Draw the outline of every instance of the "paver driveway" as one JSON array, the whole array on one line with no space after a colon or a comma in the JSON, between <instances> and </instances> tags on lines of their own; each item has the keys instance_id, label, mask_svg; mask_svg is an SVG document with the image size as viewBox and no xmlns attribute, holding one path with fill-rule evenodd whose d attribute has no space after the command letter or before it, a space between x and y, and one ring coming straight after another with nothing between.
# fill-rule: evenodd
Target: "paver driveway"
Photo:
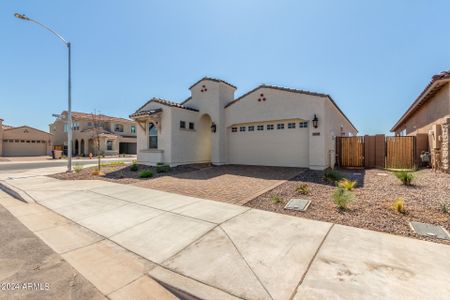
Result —
<instances>
[{"instance_id":1,"label":"paver driveway","mask_svg":"<svg viewBox=\"0 0 450 300\"><path fill-rule=\"evenodd\" d=\"M224 166L217 166L171 176L166 176L138 183L134 185L190 196L227 202L229 203L242 204L254 198L264 192L271 189L289 179L300 173L302 169L296 168L255 166L228 165Z\"/></svg>"}]
</instances>

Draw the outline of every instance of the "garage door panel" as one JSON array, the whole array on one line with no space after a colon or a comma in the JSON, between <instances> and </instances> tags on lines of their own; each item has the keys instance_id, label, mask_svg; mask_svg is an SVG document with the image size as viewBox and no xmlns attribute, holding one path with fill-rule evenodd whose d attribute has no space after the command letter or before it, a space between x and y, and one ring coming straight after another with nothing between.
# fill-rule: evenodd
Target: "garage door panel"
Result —
<instances>
[{"instance_id":1,"label":"garage door panel","mask_svg":"<svg viewBox=\"0 0 450 300\"><path fill-rule=\"evenodd\" d=\"M35 143L7 142L3 142L3 156L40 156L47 155L47 143Z\"/></svg>"},{"instance_id":2,"label":"garage door panel","mask_svg":"<svg viewBox=\"0 0 450 300\"><path fill-rule=\"evenodd\" d=\"M235 164L278 166L303 167L309 167L309 137L307 129L299 128L297 129L269 130L249 132L230 132L229 135L228 151L230 163Z\"/></svg>"}]
</instances>

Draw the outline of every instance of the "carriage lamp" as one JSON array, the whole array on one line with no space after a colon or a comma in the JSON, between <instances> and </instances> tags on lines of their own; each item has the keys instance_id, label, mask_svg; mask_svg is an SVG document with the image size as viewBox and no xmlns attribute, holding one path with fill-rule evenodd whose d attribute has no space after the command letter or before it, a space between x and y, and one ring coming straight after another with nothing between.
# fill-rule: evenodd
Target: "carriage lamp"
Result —
<instances>
[{"instance_id":1,"label":"carriage lamp","mask_svg":"<svg viewBox=\"0 0 450 300\"><path fill-rule=\"evenodd\" d=\"M314 117L312 121L314 129L315 128L319 127L318 126L318 118L316 114L314 114Z\"/></svg>"},{"instance_id":2,"label":"carriage lamp","mask_svg":"<svg viewBox=\"0 0 450 300\"><path fill-rule=\"evenodd\" d=\"M214 133L216 132L217 127L215 123L213 122L211 126L211 132Z\"/></svg>"}]
</instances>

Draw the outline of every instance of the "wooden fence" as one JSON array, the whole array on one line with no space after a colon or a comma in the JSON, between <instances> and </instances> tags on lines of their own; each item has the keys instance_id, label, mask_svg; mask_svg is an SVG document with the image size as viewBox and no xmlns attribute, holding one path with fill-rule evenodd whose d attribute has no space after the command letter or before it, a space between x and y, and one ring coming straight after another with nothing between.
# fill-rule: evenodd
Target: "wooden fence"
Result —
<instances>
[{"instance_id":1,"label":"wooden fence","mask_svg":"<svg viewBox=\"0 0 450 300\"><path fill-rule=\"evenodd\" d=\"M336 140L336 147L337 163L339 167L348 168L379 168L402 169L412 169L418 166L420 162L420 151L428 151L427 135L417 136L399 136L385 137L383 134L371 136L339 137Z\"/></svg>"}]
</instances>

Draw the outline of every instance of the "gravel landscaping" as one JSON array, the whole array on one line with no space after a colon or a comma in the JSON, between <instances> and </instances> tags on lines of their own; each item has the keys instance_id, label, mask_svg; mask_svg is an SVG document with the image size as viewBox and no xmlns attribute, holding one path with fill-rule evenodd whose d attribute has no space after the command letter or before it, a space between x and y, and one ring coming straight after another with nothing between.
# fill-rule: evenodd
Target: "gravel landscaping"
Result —
<instances>
[{"instance_id":1,"label":"gravel landscaping","mask_svg":"<svg viewBox=\"0 0 450 300\"><path fill-rule=\"evenodd\" d=\"M362 228L396 234L450 245L450 241L417 235L410 228L409 221L415 221L444 226L445 230L450 231L450 214L442 211L441 202L450 202L450 175L426 169L415 172L412 186L405 186L390 172L381 170L371 169L369 170L343 170L337 171L346 178L358 181L358 187L352 191L357 199L345 211L338 210L332 200L332 195L336 188L334 183L329 183L324 179L323 172L307 170L293 179L262 195L247 203L246 206L286 214ZM291 198L310 199L311 203L306 212L300 212L283 209L284 207ZM405 205L405 213L400 213L391 208L397 197L403 197ZM303 183L307 184L309 191L308 195L303 195L295 190Z\"/></svg>"},{"instance_id":2,"label":"gravel landscaping","mask_svg":"<svg viewBox=\"0 0 450 300\"><path fill-rule=\"evenodd\" d=\"M98 167L90 167L81 169L81 171L69 173L64 172L48 176L62 180L103 180L113 182L115 183L130 184L136 183L168 175L174 175L197 170L208 167L208 164L185 165L172 168L168 172L160 173L157 172L156 167L152 167L144 165L138 165L138 171L132 171L130 165L123 164L121 165L107 165L102 167L101 170L105 175L94 175L93 173ZM151 171L153 175L151 178L139 178L142 171Z\"/></svg>"}]
</instances>

